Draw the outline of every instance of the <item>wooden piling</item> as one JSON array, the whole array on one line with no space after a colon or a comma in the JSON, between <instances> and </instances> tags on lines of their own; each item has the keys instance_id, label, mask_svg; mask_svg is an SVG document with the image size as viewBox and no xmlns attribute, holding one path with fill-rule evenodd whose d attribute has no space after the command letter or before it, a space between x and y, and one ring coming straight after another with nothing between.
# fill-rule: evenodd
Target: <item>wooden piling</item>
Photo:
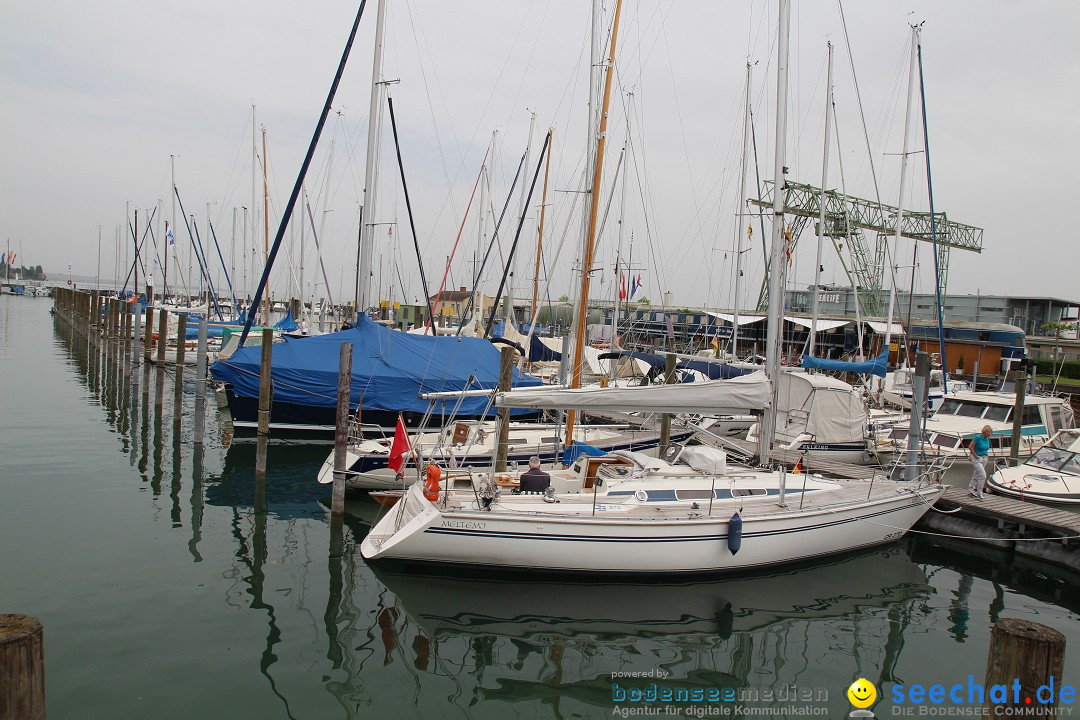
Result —
<instances>
[{"instance_id":1,"label":"wooden piling","mask_svg":"<svg viewBox=\"0 0 1080 720\"><path fill-rule=\"evenodd\" d=\"M151 306L147 306L145 312L145 332L143 352L144 352L144 362L149 366L152 355L153 341L153 328L154 308Z\"/></svg>"},{"instance_id":2,"label":"wooden piling","mask_svg":"<svg viewBox=\"0 0 1080 720\"><path fill-rule=\"evenodd\" d=\"M671 413L663 413L661 416L661 422L659 444L659 455L662 457L667 450L670 443L671 429ZM667 353L665 361L665 384L670 384L674 382L675 375L676 357L674 353Z\"/></svg>"},{"instance_id":3,"label":"wooden piling","mask_svg":"<svg viewBox=\"0 0 1080 720\"><path fill-rule=\"evenodd\" d=\"M133 366L136 370L140 367L143 350L143 335L142 320L143 318L140 306L136 304L135 308L138 312L133 312L132 316L133 328L133 339L131 357Z\"/></svg>"},{"instance_id":4,"label":"wooden piling","mask_svg":"<svg viewBox=\"0 0 1080 720\"><path fill-rule=\"evenodd\" d=\"M179 419L183 393L183 378L186 359L186 335L187 315L183 313L178 314L176 346L176 363L174 387L174 400L178 412L174 415L174 421Z\"/></svg>"},{"instance_id":5,"label":"wooden piling","mask_svg":"<svg viewBox=\"0 0 1080 720\"><path fill-rule=\"evenodd\" d=\"M1063 669L1065 649L1065 636L1058 631L1041 624L1022 619L1000 619L992 629L984 687L987 694L985 701L986 714L991 717L1007 711L996 710L991 708L1022 708L1024 717L1056 717L1063 680ZM993 697L1006 700L998 703L991 699L994 685L1005 686L1006 692Z\"/></svg>"},{"instance_id":6,"label":"wooden piling","mask_svg":"<svg viewBox=\"0 0 1080 720\"><path fill-rule=\"evenodd\" d=\"M266 327L262 332L260 387L258 414L258 442L256 456L256 476L265 475L266 467L267 444L269 436L270 412L272 390L271 383L271 372L272 350L274 330Z\"/></svg>"},{"instance_id":7,"label":"wooden piling","mask_svg":"<svg viewBox=\"0 0 1080 720\"><path fill-rule=\"evenodd\" d=\"M340 347L335 436L334 466L331 511L334 516L344 514L345 469L349 430L349 417L353 347L353 343L342 343Z\"/></svg>"},{"instance_id":8,"label":"wooden piling","mask_svg":"<svg viewBox=\"0 0 1080 720\"><path fill-rule=\"evenodd\" d=\"M1026 396L1027 374L1025 365L1021 364L1015 373L1014 380L1016 397L1014 406L1010 456L1015 463L1019 463L1019 454L1022 435L1023 415Z\"/></svg>"},{"instance_id":9,"label":"wooden piling","mask_svg":"<svg viewBox=\"0 0 1080 720\"><path fill-rule=\"evenodd\" d=\"M503 472L507 471L508 440L510 413L509 408L500 408L498 412L498 430L497 451L495 465L495 472ZM516 349L504 346L501 350L500 367L500 381L499 385L500 391L505 392L510 390L512 385L512 370L515 364Z\"/></svg>"},{"instance_id":10,"label":"wooden piling","mask_svg":"<svg viewBox=\"0 0 1080 720\"><path fill-rule=\"evenodd\" d=\"M43 626L37 619L19 614L0 615L0 720L45 720L45 676Z\"/></svg>"},{"instance_id":11,"label":"wooden piling","mask_svg":"<svg viewBox=\"0 0 1080 720\"><path fill-rule=\"evenodd\" d=\"M157 366L155 393L155 406L159 411L163 406L164 378L164 359L166 346L167 324L168 312L162 309L159 313L156 362Z\"/></svg>"},{"instance_id":12,"label":"wooden piling","mask_svg":"<svg viewBox=\"0 0 1080 720\"><path fill-rule=\"evenodd\" d=\"M204 442L206 415L207 342L208 326L206 316L200 318L198 336L195 387L194 443L200 445Z\"/></svg>"}]
</instances>

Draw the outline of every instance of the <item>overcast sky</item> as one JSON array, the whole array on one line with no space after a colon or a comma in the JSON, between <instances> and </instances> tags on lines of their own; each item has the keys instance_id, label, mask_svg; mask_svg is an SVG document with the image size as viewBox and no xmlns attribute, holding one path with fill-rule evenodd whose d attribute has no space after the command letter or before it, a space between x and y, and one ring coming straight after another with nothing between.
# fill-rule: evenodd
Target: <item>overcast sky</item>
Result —
<instances>
[{"instance_id":1,"label":"overcast sky","mask_svg":"<svg viewBox=\"0 0 1080 720\"><path fill-rule=\"evenodd\" d=\"M262 248L262 128L266 128L271 238L299 169L358 6L350 2L96 2L8 0L0 10L0 132L0 242L9 241L21 264L40 265L53 276L96 274L100 255L103 279L117 274L117 234L124 234L119 265L131 260L124 212L138 209L140 229L153 208L158 244L171 213L170 154L182 203L205 237L207 210L238 292L245 287L243 258ZM1080 26L1080 4L1071 1L1019 3L989 0L843 3L847 33L836 0L793 0L787 144L789 180L821 184L827 40L833 43L838 133L832 141L828 186L858 196L897 204L911 23L921 23L935 208L954 220L984 228L984 252L953 252L948 286L952 292L1080 298L1075 281L1076 229L1068 215L1070 191L1056 188L1079 165L1080 56L1074 34ZM665 290L678 305L731 306L746 62L754 63L751 93L758 164L750 172L771 181L774 143L777 0L625 2L619 35L601 209L613 198L599 247L594 297L612 297L616 254L642 275L642 295L657 303ZM532 178L544 131L554 128L542 271L553 273L550 296L571 295L572 267L581 245L581 189L587 126L589 4L586 0L515 2L388 0L384 79L401 81L391 88L417 235L431 292L437 290L492 134L497 131L488 213L499 213L528 140L531 112L536 114L528 177ZM353 295L358 209L362 195L376 2L370 2L306 184L334 300ZM383 296L422 295L388 117L383 131L379 184L374 282ZM277 297L299 295L301 254L298 223L280 259L271 287ZM469 286L478 242L476 196L446 285ZM762 277L761 231L756 227L745 258L742 306L754 304ZM542 172L523 233L517 284L532 276ZM794 257L792 287L813 282L815 231L810 223ZM906 207L929 209L924 155L911 155ZM305 232L303 294L326 294L310 232ZM933 290L932 255L923 246L914 283L923 291ZM827 251L823 281L848 284L834 251ZM179 262L186 276L190 241L177 209ZM897 248L900 282L907 285L912 257L910 242ZM503 261L496 250L484 286L493 293ZM252 197L252 105L259 149ZM625 188L614 172L629 136ZM853 79L852 58L870 143L868 152ZM500 232L507 249L517 223L508 218ZM224 283L214 249L209 251L215 284ZM604 24L609 28L615 2L606 1ZM243 207L249 208L246 252L243 239ZM248 263L246 286L253 290L255 268ZM922 147L921 118L912 141ZM509 214L519 212L517 190Z\"/></svg>"}]
</instances>

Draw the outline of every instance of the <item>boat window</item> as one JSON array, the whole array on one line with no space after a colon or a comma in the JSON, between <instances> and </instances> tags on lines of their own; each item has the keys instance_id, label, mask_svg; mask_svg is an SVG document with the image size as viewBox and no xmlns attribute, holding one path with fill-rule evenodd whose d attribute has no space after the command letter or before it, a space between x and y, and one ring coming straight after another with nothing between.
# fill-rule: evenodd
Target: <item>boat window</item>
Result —
<instances>
[{"instance_id":1,"label":"boat window","mask_svg":"<svg viewBox=\"0 0 1080 720\"><path fill-rule=\"evenodd\" d=\"M958 416L974 418L981 418L986 408L986 404L965 402L960 404L956 412Z\"/></svg>"},{"instance_id":2,"label":"boat window","mask_svg":"<svg viewBox=\"0 0 1080 720\"><path fill-rule=\"evenodd\" d=\"M937 410L935 414L944 415L955 415L961 404L959 401L951 399L945 399Z\"/></svg>"},{"instance_id":3,"label":"boat window","mask_svg":"<svg viewBox=\"0 0 1080 720\"><path fill-rule=\"evenodd\" d=\"M561 438L557 436L551 436L547 437L542 437L541 440L542 443L557 443L561 442Z\"/></svg>"},{"instance_id":4,"label":"boat window","mask_svg":"<svg viewBox=\"0 0 1080 720\"><path fill-rule=\"evenodd\" d=\"M1003 405L989 405L983 419L999 422L1007 422L1013 408Z\"/></svg>"},{"instance_id":5,"label":"boat window","mask_svg":"<svg viewBox=\"0 0 1080 720\"><path fill-rule=\"evenodd\" d=\"M932 445L948 449L954 449L958 447L961 440L961 438L941 433L934 434L930 441Z\"/></svg>"},{"instance_id":6,"label":"boat window","mask_svg":"<svg viewBox=\"0 0 1080 720\"><path fill-rule=\"evenodd\" d=\"M768 495L767 490L758 488L749 489L745 488L738 488L731 491L732 497L740 497L757 496Z\"/></svg>"},{"instance_id":7,"label":"boat window","mask_svg":"<svg viewBox=\"0 0 1080 720\"><path fill-rule=\"evenodd\" d=\"M528 438L507 438L507 445L523 445L528 444Z\"/></svg>"},{"instance_id":8,"label":"boat window","mask_svg":"<svg viewBox=\"0 0 1080 720\"><path fill-rule=\"evenodd\" d=\"M1034 456L1029 460L1029 464L1053 470L1059 470L1068 460L1073 459L1074 454L1067 451L1055 448L1049 445L1045 445L1036 452Z\"/></svg>"},{"instance_id":9,"label":"boat window","mask_svg":"<svg viewBox=\"0 0 1080 720\"><path fill-rule=\"evenodd\" d=\"M1059 430L1063 428L1064 426L1063 412L1061 407L1055 405L1050 408L1050 412L1054 427L1054 429Z\"/></svg>"},{"instance_id":10,"label":"boat window","mask_svg":"<svg viewBox=\"0 0 1080 720\"><path fill-rule=\"evenodd\" d=\"M1059 433L1050 440L1050 445L1053 447L1063 449L1067 449L1080 438L1080 431L1076 430L1071 430Z\"/></svg>"},{"instance_id":11,"label":"boat window","mask_svg":"<svg viewBox=\"0 0 1080 720\"><path fill-rule=\"evenodd\" d=\"M1022 425L1041 425L1043 421L1038 406L1025 406L1023 414Z\"/></svg>"},{"instance_id":12,"label":"boat window","mask_svg":"<svg viewBox=\"0 0 1080 720\"><path fill-rule=\"evenodd\" d=\"M893 440L905 440L908 435L908 430L901 428L895 428L890 431L889 438Z\"/></svg>"},{"instance_id":13,"label":"boat window","mask_svg":"<svg viewBox=\"0 0 1080 720\"><path fill-rule=\"evenodd\" d=\"M1080 455L1074 454L1062 465L1061 470L1066 473L1080 476Z\"/></svg>"}]
</instances>

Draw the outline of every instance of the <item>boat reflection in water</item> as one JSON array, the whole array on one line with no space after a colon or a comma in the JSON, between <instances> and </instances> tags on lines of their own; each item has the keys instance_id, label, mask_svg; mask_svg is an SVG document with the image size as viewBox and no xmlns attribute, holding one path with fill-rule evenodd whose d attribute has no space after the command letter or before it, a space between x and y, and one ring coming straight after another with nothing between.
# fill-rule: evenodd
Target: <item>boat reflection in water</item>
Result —
<instances>
[{"instance_id":1,"label":"boat reflection in water","mask_svg":"<svg viewBox=\"0 0 1080 720\"><path fill-rule=\"evenodd\" d=\"M611 714L613 686L627 673L664 671L667 685L678 688L728 688L737 693L775 689L824 690L825 697L817 704L836 717L850 709L835 679L841 676L866 677L878 684L891 680L903 643L903 629L933 591L923 570L912 562L904 546L889 545L787 570L707 581L646 582L610 580L603 582L530 577L432 576L400 564L371 566L370 570L397 599L397 648L412 648L414 667L437 672L439 662L450 660L476 667L470 678L458 673L457 681L472 684L474 700L517 702L528 699L554 705L559 717L582 711L590 717L601 707Z\"/></svg>"}]
</instances>

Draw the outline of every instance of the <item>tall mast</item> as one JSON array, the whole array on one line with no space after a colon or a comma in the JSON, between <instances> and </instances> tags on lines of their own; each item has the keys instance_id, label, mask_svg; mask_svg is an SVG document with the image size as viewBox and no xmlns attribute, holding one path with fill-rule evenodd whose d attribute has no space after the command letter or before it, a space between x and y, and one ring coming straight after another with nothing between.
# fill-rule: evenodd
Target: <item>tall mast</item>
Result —
<instances>
[{"instance_id":1,"label":"tall mast","mask_svg":"<svg viewBox=\"0 0 1080 720\"><path fill-rule=\"evenodd\" d=\"M780 341L782 332L784 299L783 294L786 270L786 252L785 204L786 116L790 6L790 0L780 0L777 69L777 102L774 150L773 221L769 281L769 297L767 319L766 372L771 382L771 403L762 416L759 455L763 462L767 462L775 434L776 408L780 362Z\"/></svg>"},{"instance_id":2,"label":"tall mast","mask_svg":"<svg viewBox=\"0 0 1080 720\"><path fill-rule=\"evenodd\" d=\"M895 271L895 255L901 239L904 214L904 206L911 121L912 117L913 96L915 84L915 72L917 61L917 51L921 25L911 25L912 37L909 66L909 81L906 102L903 146L901 156L901 167L894 247L892 255L894 266L890 275L890 282L891 288L889 296L888 314L886 318L885 349L887 353L891 345L891 339L892 319L895 301L895 285L892 281ZM916 271L913 266L912 273Z\"/></svg>"},{"instance_id":3,"label":"tall mast","mask_svg":"<svg viewBox=\"0 0 1080 720\"><path fill-rule=\"evenodd\" d=\"M742 149L739 202L736 211L735 232L736 272L733 303L733 315L731 349L732 355L737 358L737 345L739 325L739 307L741 291L742 226L746 197L746 179L749 162L750 136L750 130L752 119L751 110L752 66L748 61L746 67L746 79L743 140Z\"/></svg>"},{"instance_id":4,"label":"tall mast","mask_svg":"<svg viewBox=\"0 0 1080 720\"><path fill-rule=\"evenodd\" d=\"M269 235L268 212L268 192L267 169L268 162L266 144L266 130L264 126L262 130L263 162L263 196L264 242L264 268L268 268L269 264ZM269 286L269 273L265 270L267 274L266 282L265 303L263 311L264 325L270 325L270 318L271 292Z\"/></svg>"},{"instance_id":5,"label":"tall mast","mask_svg":"<svg viewBox=\"0 0 1080 720\"><path fill-rule=\"evenodd\" d=\"M823 242L825 230L825 197L827 185L832 114L831 110L833 102L833 77L832 46L831 42L827 42L828 69L827 74L827 89L825 115L825 132L821 186L819 198L819 209L814 288L812 299L811 318L811 326L808 353L811 357L815 356L817 325L819 314L819 304Z\"/></svg>"},{"instance_id":6,"label":"tall mast","mask_svg":"<svg viewBox=\"0 0 1080 720\"><path fill-rule=\"evenodd\" d=\"M574 346L574 356L571 371L571 387L580 387L581 369L589 293L590 273L593 261L596 229L600 195L598 191L601 184L609 105L622 0L617 0L614 15L607 67L605 75L604 95L596 146L595 166L591 188L591 202L582 267L582 283L577 316L577 335ZM567 416L566 443L572 442L575 411L571 409Z\"/></svg>"},{"instance_id":7,"label":"tall mast","mask_svg":"<svg viewBox=\"0 0 1080 720\"><path fill-rule=\"evenodd\" d=\"M166 302L166 294L168 287L168 278L167 280L169 253L173 252L175 261L175 255L174 251L175 245L176 211L175 154L170 154L171 194L171 211L170 222L166 224L166 231L165 266L164 271L162 300L163 306ZM171 228L172 235L170 240L169 232Z\"/></svg>"},{"instance_id":8,"label":"tall mast","mask_svg":"<svg viewBox=\"0 0 1080 720\"><path fill-rule=\"evenodd\" d=\"M536 317L538 298L538 280L541 267L542 247L546 206L546 201L550 167L551 148L549 147L545 164L545 173L540 210L537 241L537 249L533 280L533 287L531 311L531 317ZM553 138L553 128L549 128L548 138ZM533 328L531 326L528 333L532 333Z\"/></svg>"},{"instance_id":9,"label":"tall mast","mask_svg":"<svg viewBox=\"0 0 1080 720\"><path fill-rule=\"evenodd\" d=\"M369 305L371 296L370 279L372 268L372 257L374 240L376 191L375 180L378 132L380 112L381 72L385 15L385 0L378 1L369 106L369 113L364 186L362 201L364 224L361 230L360 262L357 271L356 311L358 315L364 312Z\"/></svg>"},{"instance_id":10,"label":"tall mast","mask_svg":"<svg viewBox=\"0 0 1080 720\"><path fill-rule=\"evenodd\" d=\"M248 285L247 272L250 264L253 277L259 276L254 267L254 261L257 232L257 225L256 176L258 164L257 157L256 106L252 103L252 163L251 186L251 203L250 207L251 217L251 239L250 254L246 236L247 225L245 221L244 261L245 269L245 295L250 296L250 289ZM251 313L252 309L248 307L249 317L255 317ZM256 313L259 308L255 308Z\"/></svg>"},{"instance_id":11,"label":"tall mast","mask_svg":"<svg viewBox=\"0 0 1080 720\"><path fill-rule=\"evenodd\" d=\"M504 313L507 324L512 325L514 292L514 283L518 262L516 251L509 259L510 269L507 294L504 306ZM527 168L531 166L531 144L534 132L536 113L532 112L531 117L525 156L524 167ZM524 218L527 211L526 204L526 199L528 192L527 183L522 182L519 200L519 217Z\"/></svg>"},{"instance_id":12,"label":"tall mast","mask_svg":"<svg viewBox=\"0 0 1080 720\"><path fill-rule=\"evenodd\" d=\"M474 317L478 314L482 317L483 309L479 304L480 271L479 260L483 254L486 243L484 231L485 227L485 218L487 210L487 193L489 180L488 165L486 162L481 170L482 175L480 185L480 207L478 215L478 229L477 248L474 260L471 312ZM489 152L494 150L494 133L493 135ZM460 321L464 323L464 316Z\"/></svg>"}]
</instances>

